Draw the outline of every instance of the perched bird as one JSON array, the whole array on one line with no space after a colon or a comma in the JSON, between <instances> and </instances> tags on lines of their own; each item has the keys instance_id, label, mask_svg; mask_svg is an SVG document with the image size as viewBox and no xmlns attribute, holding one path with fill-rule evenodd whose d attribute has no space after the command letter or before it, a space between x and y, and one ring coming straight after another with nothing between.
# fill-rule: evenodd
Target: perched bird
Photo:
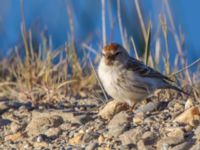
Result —
<instances>
[{"instance_id":1,"label":"perched bird","mask_svg":"<svg viewBox=\"0 0 200 150\"><path fill-rule=\"evenodd\" d=\"M127 103L132 107L138 102L142 101L150 95L157 89L166 89L170 88L184 93L182 90L177 87L170 84L173 81L157 71L137 60L129 56L128 52L120 44L112 43L105 46L102 50L102 57L99 64L98 69L98 74L101 81L106 91L110 96L116 100L123 101Z\"/></svg>"}]
</instances>

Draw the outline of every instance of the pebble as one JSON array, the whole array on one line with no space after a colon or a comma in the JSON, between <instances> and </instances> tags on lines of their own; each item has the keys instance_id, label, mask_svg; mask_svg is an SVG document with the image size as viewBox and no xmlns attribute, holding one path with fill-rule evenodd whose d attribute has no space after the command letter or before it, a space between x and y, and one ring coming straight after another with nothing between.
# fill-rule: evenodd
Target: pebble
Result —
<instances>
[{"instance_id":1,"label":"pebble","mask_svg":"<svg viewBox=\"0 0 200 150\"><path fill-rule=\"evenodd\" d=\"M129 123L128 122L128 114L124 111L121 112L115 115L109 123L107 127L108 129L108 136L110 137L114 136L112 137L116 137L118 136L122 133L127 129Z\"/></svg>"},{"instance_id":2,"label":"pebble","mask_svg":"<svg viewBox=\"0 0 200 150\"><path fill-rule=\"evenodd\" d=\"M31 122L30 122L26 128L26 133L27 131L28 136L35 136L40 134L44 134L44 132L48 129L52 127L57 127L63 123L63 120L61 116L55 115L49 115L51 114L47 115L42 113L41 114L36 116L37 115L33 115L32 118Z\"/></svg>"},{"instance_id":3,"label":"pebble","mask_svg":"<svg viewBox=\"0 0 200 150\"><path fill-rule=\"evenodd\" d=\"M191 147L190 150L200 150L200 143L197 143Z\"/></svg>"},{"instance_id":4,"label":"pebble","mask_svg":"<svg viewBox=\"0 0 200 150\"><path fill-rule=\"evenodd\" d=\"M135 112L136 113L141 113L141 112L145 114L145 113L152 112L154 109L155 111L158 105L158 102L150 102L145 105L138 108Z\"/></svg>"},{"instance_id":5,"label":"pebble","mask_svg":"<svg viewBox=\"0 0 200 150\"><path fill-rule=\"evenodd\" d=\"M125 103L115 100L108 102L103 109L100 110L98 114L102 119L109 120L116 114L120 112L120 111L127 110L129 106Z\"/></svg>"},{"instance_id":6,"label":"pebble","mask_svg":"<svg viewBox=\"0 0 200 150\"><path fill-rule=\"evenodd\" d=\"M40 142L49 141L49 139L46 135L42 134L37 135L36 137L34 137L32 141L36 142Z\"/></svg>"},{"instance_id":7,"label":"pebble","mask_svg":"<svg viewBox=\"0 0 200 150\"><path fill-rule=\"evenodd\" d=\"M159 141L158 140L157 147L159 149L166 149L170 146L173 145L177 145L185 141L184 140L182 137L166 137L164 138Z\"/></svg>"},{"instance_id":8,"label":"pebble","mask_svg":"<svg viewBox=\"0 0 200 150\"><path fill-rule=\"evenodd\" d=\"M188 98L185 104L185 109L187 109L191 108L194 104L193 105L193 100L190 98Z\"/></svg>"},{"instance_id":9,"label":"pebble","mask_svg":"<svg viewBox=\"0 0 200 150\"><path fill-rule=\"evenodd\" d=\"M44 134L50 138L54 139L58 137L62 132L60 128L49 128L47 131L46 130Z\"/></svg>"},{"instance_id":10,"label":"pebble","mask_svg":"<svg viewBox=\"0 0 200 150\"><path fill-rule=\"evenodd\" d=\"M7 119L1 119L0 117L0 127L6 126L10 124L11 124L11 120Z\"/></svg>"},{"instance_id":11,"label":"pebble","mask_svg":"<svg viewBox=\"0 0 200 150\"><path fill-rule=\"evenodd\" d=\"M83 140L85 143L89 143L89 142L94 140L97 139L98 139L99 135L99 133L97 132L88 132L90 133L86 133L83 138Z\"/></svg>"},{"instance_id":12,"label":"pebble","mask_svg":"<svg viewBox=\"0 0 200 150\"><path fill-rule=\"evenodd\" d=\"M140 140L137 144L137 146L138 150L154 150L152 146L146 145L144 141L142 140Z\"/></svg>"},{"instance_id":13,"label":"pebble","mask_svg":"<svg viewBox=\"0 0 200 150\"><path fill-rule=\"evenodd\" d=\"M197 139L200 140L200 125L195 129L194 133Z\"/></svg>"},{"instance_id":14,"label":"pebble","mask_svg":"<svg viewBox=\"0 0 200 150\"><path fill-rule=\"evenodd\" d=\"M191 142L186 142L182 143L173 147L173 148L170 149L172 150L188 150L192 147L193 143Z\"/></svg>"},{"instance_id":15,"label":"pebble","mask_svg":"<svg viewBox=\"0 0 200 150\"><path fill-rule=\"evenodd\" d=\"M184 131L182 129L178 128L175 129L175 130L167 134L169 137L175 137L179 138L184 139Z\"/></svg>"},{"instance_id":16,"label":"pebble","mask_svg":"<svg viewBox=\"0 0 200 150\"><path fill-rule=\"evenodd\" d=\"M13 134L14 133L15 133L19 131L23 126L15 122L12 122L10 126L10 128Z\"/></svg>"},{"instance_id":17,"label":"pebble","mask_svg":"<svg viewBox=\"0 0 200 150\"><path fill-rule=\"evenodd\" d=\"M69 139L69 144L74 145L80 144L84 135L84 133L79 133L77 134L73 137L74 138Z\"/></svg>"},{"instance_id":18,"label":"pebble","mask_svg":"<svg viewBox=\"0 0 200 150\"><path fill-rule=\"evenodd\" d=\"M4 101L2 102L0 102L0 114L2 114L9 109L9 105Z\"/></svg>"},{"instance_id":19,"label":"pebble","mask_svg":"<svg viewBox=\"0 0 200 150\"><path fill-rule=\"evenodd\" d=\"M144 119L144 114L142 113L137 113L133 118L133 123L136 125L138 125L142 123Z\"/></svg>"},{"instance_id":20,"label":"pebble","mask_svg":"<svg viewBox=\"0 0 200 150\"><path fill-rule=\"evenodd\" d=\"M151 145L155 143L157 139L157 136L154 132L149 131L145 132L142 136L143 142L144 140L145 145Z\"/></svg>"},{"instance_id":21,"label":"pebble","mask_svg":"<svg viewBox=\"0 0 200 150\"><path fill-rule=\"evenodd\" d=\"M189 109L188 109L175 118L174 122L175 121L176 122L188 124L192 126L193 126L197 125L195 123L195 121L200 121L200 112L198 107L193 107Z\"/></svg>"},{"instance_id":22,"label":"pebble","mask_svg":"<svg viewBox=\"0 0 200 150\"><path fill-rule=\"evenodd\" d=\"M98 143L96 142L91 142L93 143L89 143L85 149L86 150L94 150L98 147Z\"/></svg>"},{"instance_id":23,"label":"pebble","mask_svg":"<svg viewBox=\"0 0 200 150\"><path fill-rule=\"evenodd\" d=\"M141 137L143 133L142 129L140 128L142 127L138 127L131 129L125 132L119 136L119 138L123 145L134 144L136 144L139 140Z\"/></svg>"},{"instance_id":24,"label":"pebble","mask_svg":"<svg viewBox=\"0 0 200 150\"><path fill-rule=\"evenodd\" d=\"M34 149L36 148L41 149L43 149L49 147L48 143L46 142L35 142L33 143Z\"/></svg>"},{"instance_id":25,"label":"pebble","mask_svg":"<svg viewBox=\"0 0 200 150\"><path fill-rule=\"evenodd\" d=\"M17 133L5 136L5 141L15 141L13 142L21 140L23 138L23 134L21 132L17 132Z\"/></svg>"},{"instance_id":26,"label":"pebble","mask_svg":"<svg viewBox=\"0 0 200 150\"><path fill-rule=\"evenodd\" d=\"M105 137L102 135L101 134L98 138L98 143L101 144L105 141Z\"/></svg>"}]
</instances>

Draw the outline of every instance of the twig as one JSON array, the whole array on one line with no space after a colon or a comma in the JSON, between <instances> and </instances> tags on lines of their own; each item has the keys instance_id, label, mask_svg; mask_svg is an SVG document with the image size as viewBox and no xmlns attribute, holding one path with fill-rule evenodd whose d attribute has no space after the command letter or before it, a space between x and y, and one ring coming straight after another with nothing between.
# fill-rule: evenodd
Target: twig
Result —
<instances>
[{"instance_id":1,"label":"twig","mask_svg":"<svg viewBox=\"0 0 200 150\"><path fill-rule=\"evenodd\" d=\"M100 1L102 2L102 36L103 40L102 38L103 42L103 46L107 45L106 44L106 19L105 12L106 14L105 9L105 0Z\"/></svg>"},{"instance_id":2,"label":"twig","mask_svg":"<svg viewBox=\"0 0 200 150\"><path fill-rule=\"evenodd\" d=\"M183 71L188 69L194 65L200 62L200 58L199 58L193 62L189 65L183 68L176 72L171 74L170 76L173 76L181 72L183 72Z\"/></svg>"}]
</instances>

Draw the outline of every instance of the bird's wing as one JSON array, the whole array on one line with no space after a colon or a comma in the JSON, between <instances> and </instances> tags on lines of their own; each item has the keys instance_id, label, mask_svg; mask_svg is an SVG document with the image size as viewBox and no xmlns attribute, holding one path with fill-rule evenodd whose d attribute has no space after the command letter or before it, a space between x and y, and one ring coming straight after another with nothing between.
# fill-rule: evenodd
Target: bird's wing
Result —
<instances>
[{"instance_id":1,"label":"bird's wing","mask_svg":"<svg viewBox=\"0 0 200 150\"><path fill-rule=\"evenodd\" d=\"M144 63L133 58L130 58L128 61L127 66L126 66L128 70L131 70L139 74L140 76L145 77L156 78L160 78L160 79L169 81L173 82L173 80L172 80L168 77L162 74L150 67L144 64Z\"/></svg>"}]
</instances>

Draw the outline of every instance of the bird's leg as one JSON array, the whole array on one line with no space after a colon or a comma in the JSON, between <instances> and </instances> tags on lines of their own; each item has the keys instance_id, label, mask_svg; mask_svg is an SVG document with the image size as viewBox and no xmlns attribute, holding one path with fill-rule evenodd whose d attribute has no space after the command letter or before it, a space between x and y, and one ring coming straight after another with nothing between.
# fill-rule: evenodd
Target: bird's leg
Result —
<instances>
[{"instance_id":1,"label":"bird's leg","mask_svg":"<svg viewBox=\"0 0 200 150\"><path fill-rule=\"evenodd\" d=\"M135 102L130 105L129 106L128 112L133 113L133 109L134 110L137 103Z\"/></svg>"}]
</instances>

